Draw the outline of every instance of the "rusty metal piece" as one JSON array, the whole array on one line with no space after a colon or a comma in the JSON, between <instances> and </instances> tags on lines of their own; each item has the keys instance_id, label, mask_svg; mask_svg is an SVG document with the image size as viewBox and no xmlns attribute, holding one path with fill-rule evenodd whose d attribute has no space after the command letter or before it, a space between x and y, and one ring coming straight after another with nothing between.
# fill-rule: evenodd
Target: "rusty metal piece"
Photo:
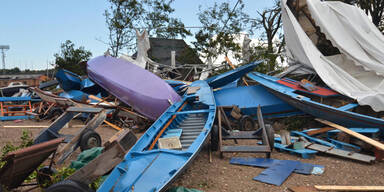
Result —
<instances>
[{"instance_id":1,"label":"rusty metal piece","mask_svg":"<svg viewBox=\"0 0 384 192\"><path fill-rule=\"evenodd\" d=\"M22 149L12 152L6 155L2 160L7 162L0 170L0 184L10 189L16 188L16 187L20 186L27 177L42 163L54 152L56 151L60 143L63 142L64 138L59 138L52 140L38 144Z\"/></svg>"}]
</instances>

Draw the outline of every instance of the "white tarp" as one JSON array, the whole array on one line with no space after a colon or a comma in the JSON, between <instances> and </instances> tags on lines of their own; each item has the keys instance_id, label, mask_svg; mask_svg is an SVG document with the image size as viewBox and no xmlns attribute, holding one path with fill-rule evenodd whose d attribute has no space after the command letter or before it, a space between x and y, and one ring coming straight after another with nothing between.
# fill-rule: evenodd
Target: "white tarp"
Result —
<instances>
[{"instance_id":1,"label":"white tarp","mask_svg":"<svg viewBox=\"0 0 384 192\"><path fill-rule=\"evenodd\" d=\"M286 0L281 0L282 15L285 39L290 53L295 61L313 68L326 84L333 89L345 95L355 99L362 105L370 105L374 111L384 111L384 37L381 33L371 22L365 13L357 7L335 1L322 2L318 0L309 0L306 2L311 15L316 24L332 43L332 45L338 48L341 54L334 55L326 57L318 50L313 41L316 41L316 37L311 35L311 32L306 29L309 37L305 32L300 23L305 24L305 20L298 21L287 5ZM300 3L305 2L301 0Z\"/></svg>"}]
</instances>

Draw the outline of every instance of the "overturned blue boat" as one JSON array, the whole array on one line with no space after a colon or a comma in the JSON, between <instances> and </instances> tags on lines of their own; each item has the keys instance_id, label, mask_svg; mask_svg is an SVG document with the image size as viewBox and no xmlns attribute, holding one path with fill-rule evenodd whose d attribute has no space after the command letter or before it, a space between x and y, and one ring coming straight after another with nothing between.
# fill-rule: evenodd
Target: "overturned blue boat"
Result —
<instances>
[{"instance_id":1,"label":"overturned blue boat","mask_svg":"<svg viewBox=\"0 0 384 192\"><path fill-rule=\"evenodd\" d=\"M243 115L248 115L257 120L257 108L260 106L264 118L268 119L271 118L278 118L304 114L304 113L288 104L267 91L262 85L242 86L237 86L239 80L261 63L263 61L257 61L255 62L241 66L235 69L210 78L206 80L211 87L215 89L214 94L216 105L224 108L224 110L230 109L234 106L238 107Z\"/></svg>"},{"instance_id":2,"label":"overturned blue boat","mask_svg":"<svg viewBox=\"0 0 384 192\"><path fill-rule=\"evenodd\" d=\"M229 108L235 106L239 108L242 114L251 116L252 118L257 119L257 109L259 105L263 115L263 118L267 119L287 117L292 116L305 114L267 91L267 89L260 85L255 85L253 86L245 86L229 88L214 91L214 94L217 106L223 107L224 109Z\"/></svg>"},{"instance_id":3,"label":"overturned blue boat","mask_svg":"<svg viewBox=\"0 0 384 192\"><path fill-rule=\"evenodd\" d=\"M215 119L216 106L213 94L209 85L204 81L195 81L189 87L182 100L174 104L167 109L142 136L126 155L124 161L117 165L109 176L97 191L136 191L150 192L164 191L167 187L187 166L198 154L203 144L207 139ZM162 141L167 141L165 140L170 139L177 142L170 145L162 146Z\"/></svg>"},{"instance_id":4,"label":"overturned blue boat","mask_svg":"<svg viewBox=\"0 0 384 192\"><path fill-rule=\"evenodd\" d=\"M270 92L285 102L298 109L313 116L323 119L348 127L380 128L384 131L384 119L379 118L358 113L351 111L355 108L359 106L357 103L348 103L339 107L335 107L321 102L325 98L341 96L341 95L334 94L329 90L324 90L324 88L316 87L311 91L299 88L295 90L295 86L299 83L290 79L281 80L281 79L256 72L250 72L247 76L263 86ZM313 96L320 97L320 102L317 101L311 98Z\"/></svg>"}]
</instances>

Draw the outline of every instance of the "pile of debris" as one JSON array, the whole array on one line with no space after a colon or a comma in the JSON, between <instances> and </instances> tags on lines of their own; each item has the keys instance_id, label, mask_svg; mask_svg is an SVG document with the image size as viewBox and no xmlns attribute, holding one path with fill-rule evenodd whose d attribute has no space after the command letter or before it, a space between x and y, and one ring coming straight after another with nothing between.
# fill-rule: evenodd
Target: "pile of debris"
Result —
<instances>
[{"instance_id":1,"label":"pile of debris","mask_svg":"<svg viewBox=\"0 0 384 192\"><path fill-rule=\"evenodd\" d=\"M373 73L375 66L365 63L364 69L355 65L365 59L373 60L378 54L362 54L371 38L352 39L360 35L360 29L348 34L348 38L364 44L355 59L346 49L341 37L333 30L323 26L316 10L330 9L343 12L345 4L313 1L282 0L284 26L286 30L288 48L296 59L314 69L309 77L317 73L329 87L323 86L297 76L286 77L292 70L273 76L252 71L261 61L251 63L207 79L190 82L163 79L146 69L147 55L139 53L141 59L129 61L107 55L96 57L87 62L88 77L82 77L67 70L58 70L55 80L8 97L0 97L1 114L0 120L24 119L33 116L40 120L53 119L52 124L42 131L34 140L34 145L8 154L2 160L0 172L0 184L8 189L18 188L27 177L47 159L51 157L50 165L37 170L37 183L48 191L89 191L88 185L105 176L94 188L100 191L164 191L174 181L199 153L206 141L210 140L210 150L218 151L221 157L226 153L266 153L266 158L243 158L235 157L230 160L231 164L267 168L253 179L257 181L279 186L293 173L309 175L321 175L328 167L297 161L271 158L274 149L304 158L315 158L318 153L363 163L372 164L384 160L384 120L382 92L383 78L380 70L371 77L366 75ZM54 184L50 175L54 174L53 166L62 164L78 147L83 153L78 158L81 166L65 180ZM306 115L316 119L312 127L295 127L295 131L279 130L273 127L275 120L299 115ZM292 191L309 190L384 190L381 186L315 186L310 189L292 186ZM74 118L82 118L85 123L75 136L61 135L60 130ZM100 135L94 130L104 123L118 131L103 147ZM131 130L146 130L138 141ZM244 146L243 140L256 141ZM347 21L356 16L346 15ZM374 80L377 85L367 88ZM338 75L349 81L343 83ZM59 89L48 91L51 86ZM235 142L231 146L225 140ZM297 40L292 36L305 38ZM366 78L358 79L359 74ZM61 148L59 143L66 143ZM350 65L352 70L346 70Z\"/></svg>"}]
</instances>

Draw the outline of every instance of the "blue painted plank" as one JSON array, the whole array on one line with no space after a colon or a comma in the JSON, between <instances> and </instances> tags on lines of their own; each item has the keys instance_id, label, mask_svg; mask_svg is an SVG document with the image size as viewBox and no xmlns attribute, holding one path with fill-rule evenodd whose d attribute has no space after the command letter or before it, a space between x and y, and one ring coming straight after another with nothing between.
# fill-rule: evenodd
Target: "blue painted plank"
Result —
<instances>
[{"instance_id":1,"label":"blue painted plank","mask_svg":"<svg viewBox=\"0 0 384 192\"><path fill-rule=\"evenodd\" d=\"M379 132L379 128L348 128L351 130L355 132L363 134L364 133L377 133ZM333 130L328 131L328 133L338 133L341 131L337 129Z\"/></svg>"},{"instance_id":2,"label":"blue painted plank","mask_svg":"<svg viewBox=\"0 0 384 192\"><path fill-rule=\"evenodd\" d=\"M263 62L264 61L258 61L245 65L241 66L235 69L218 75L210 78L206 79L206 82L210 85L212 89L218 88L226 85L236 80L245 75L249 72L259 64Z\"/></svg>"},{"instance_id":3,"label":"blue painted plank","mask_svg":"<svg viewBox=\"0 0 384 192\"><path fill-rule=\"evenodd\" d=\"M278 142L281 142L281 138L277 137L275 137L275 139L274 148L283 151L290 152L291 154L300 155L302 158L307 159L311 158L318 152L313 150L307 149L297 149L287 148L286 145L284 145ZM293 139L291 139L292 144L294 142L296 141ZM261 140L258 144L262 144Z\"/></svg>"},{"instance_id":4,"label":"blue painted plank","mask_svg":"<svg viewBox=\"0 0 384 192\"><path fill-rule=\"evenodd\" d=\"M353 131L364 135L372 138L378 138L380 134L380 129L378 128L348 128ZM328 137L332 136L340 132L341 131L336 129L334 130L328 131L327 134Z\"/></svg>"},{"instance_id":5,"label":"blue painted plank","mask_svg":"<svg viewBox=\"0 0 384 192\"><path fill-rule=\"evenodd\" d=\"M287 161L282 161L278 163L273 165L273 166L268 168L261 173L257 176L253 178L255 180L270 184L277 185L275 186L280 186L287 178L296 168L299 164L301 162L296 161L292 161L286 160Z\"/></svg>"},{"instance_id":6,"label":"blue painted plank","mask_svg":"<svg viewBox=\"0 0 384 192\"><path fill-rule=\"evenodd\" d=\"M336 145L337 148L349 151L353 151L358 152L362 149L361 148L357 146L352 144L346 143L336 140L332 139L328 137L327 139L332 143Z\"/></svg>"},{"instance_id":7,"label":"blue painted plank","mask_svg":"<svg viewBox=\"0 0 384 192\"><path fill-rule=\"evenodd\" d=\"M261 158L246 158L238 157L234 157L230 159L230 164L243 165L255 166L258 167L267 168L279 162L280 160L275 159Z\"/></svg>"},{"instance_id":8,"label":"blue painted plank","mask_svg":"<svg viewBox=\"0 0 384 192\"><path fill-rule=\"evenodd\" d=\"M358 104L356 103L351 103L346 105L345 105L338 108L340 110L344 111L348 111L358 106Z\"/></svg>"},{"instance_id":9,"label":"blue painted plank","mask_svg":"<svg viewBox=\"0 0 384 192\"><path fill-rule=\"evenodd\" d=\"M13 120L26 119L30 119L34 117L32 116L4 116L0 117L1 122L2 121Z\"/></svg>"},{"instance_id":10,"label":"blue painted plank","mask_svg":"<svg viewBox=\"0 0 384 192\"><path fill-rule=\"evenodd\" d=\"M287 161L285 160L272 159L262 158L248 158L238 157L234 157L230 159L230 164L241 165L245 165L258 167L267 168L272 166L275 164L280 162L281 161ZM312 171L314 167L324 168L324 166L320 165L313 164L307 163L303 163L299 161L296 161L301 163L296 167L296 169L294 171L295 173L308 175L312 174Z\"/></svg>"},{"instance_id":11,"label":"blue painted plank","mask_svg":"<svg viewBox=\"0 0 384 192\"><path fill-rule=\"evenodd\" d=\"M305 159L311 158L318 152L313 150L307 149L292 149L288 148L285 146L279 143L274 143L274 147L277 149L284 151L287 151L291 153L296 155L300 155L301 157Z\"/></svg>"},{"instance_id":12,"label":"blue painted plank","mask_svg":"<svg viewBox=\"0 0 384 192\"><path fill-rule=\"evenodd\" d=\"M182 129L169 129L160 137L163 138L176 137L180 137L182 133Z\"/></svg>"},{"instance_id":13,"label":"blue painted plank","mask_svg":"<svg viewBox=\"0 0 384 192\"><path fill-rule=\"evenodd\" d=\"M0 102L11 101L30 101L31 99L31 97L0 97Z\"/></svg>"},{"instance_id":14,"label":"blue painted plank","mask_svg":"<svg viewBox=\"0 0 384 192\"><path fill-rule=\"evenodd\" d=\"M291 131L291 132L292 135L296 135L304 137L307 139L311 142L320 144L331 147L335 147L337 146L329 142L313 137L309 136L306 134L301 132L295 131Z\"/></svg>"},{"instance_id":15,"label":"blue painted plank","mask_svg":"<svg viewBox=\"0 0 384 192\"><path fill-rule=\"evenodd\" d=\"M192 110L177 112L171 113L176 115L185 114L194 114L207 113L211 111L208 109L204 109L200 110Z\"/></svg>"}]
</instances>

